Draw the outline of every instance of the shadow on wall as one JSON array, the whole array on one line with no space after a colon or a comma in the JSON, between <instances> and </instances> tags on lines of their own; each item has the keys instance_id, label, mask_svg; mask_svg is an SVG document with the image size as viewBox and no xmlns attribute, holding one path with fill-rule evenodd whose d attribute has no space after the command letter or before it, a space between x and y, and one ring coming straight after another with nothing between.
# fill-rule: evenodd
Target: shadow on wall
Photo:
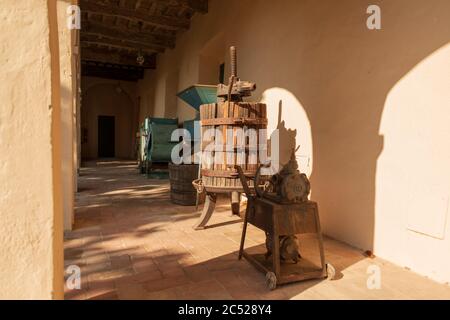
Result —
<instances>
[{"instance_id":1,"label":"shadow on wall","mask_svg":"<svg viewBox=\"0 0 450 320\"><path fill-rule=\"evenodd\" d=\"M291 1L275 6L260 0L257 5L245 12L247 19L246 33L252 35L251 45L246 45L246 35L236 35L234 41L240 49L242 77L257 80L259 88L272 88L262 92L262 99L268 103L270 127L274 124L276 105L281 98L285 107L294 109L283 113L287 128L297 128L297 142L307 157L310 151L315 164L311 177L314 199L320 203L324 233L366 250L374 248L375 212L376 205L384 203L385 226L377 232L379 237L387 237L391 233L393 242L399 240L393 234L401 230L389 227L389 219L401 220L405 218L395 205L389 207L388 203L396 204L393 200L386 201L379 197L397 198L405 205L407 198L402 189L404 185L396 181L395 166L385 167L383 173L377 174L377 161L384 148L384 138L379 133L380 123L385 106L394 109L388 95L401 79L420 63L448 42L450 38L448 23L450 16L449 3L444 1L407 1L390 2L382 6L382 30L368 30L366 25L368 1L345 1L336 6L334 1ZM426 139L420 139L421 147L411 145L412 139L421 134L420 123L410 126L408 132L397 126L408 123L411 101L407 94L416 93L415 98L421 100L420 88L410 82L403 86L403 92L395 102L396 118L401 122L391 126L391 130L400 132L398 136L391 132L386 138L390 148L383 153L383 159L395 159L399 154L401 144L410 144L409 150L428 155L421 160L429 162L438 157L439 168L443 165L441 161L448 163L448 155L443 157L438 151L448 133L448 125L433 129L432 121L428 121ZM431 73L424 73L417 83L439 84L446 79ZM430 100L433 119L448 119L448 111L441 107L433 107L436 101ZM403 153L396 164L408 163L415 152ZM407 165L405 175L413 177L420 168ZM376 197L376 182L381 185L380 178L384 181L385 191ZM259 19L252 19L253 15L267 18L263 27ZM438 184L438 168L431 179ZM281 18L284 28L274 28ZM255 52L259 53L257 60L248 52ZM270 66L270 73L260 65ZM411 182L419 184L417 175ZM448 98L448 94L440 92L440 96ZM292 10L296 15L285 15ZM391 139L396 139L396 144L391 145ZM438 138L439 143L428 141ZM271 12L270 16L263 12Z\"/></svg>"},{"instance_id":2,"label":"shadow on wall","mask_svg":"<svg viewBox=\"0 0 450 320\"><path fill-rule=\"evenodd\" d=\"M312 156L313 152L312 145L311 126L307 115L301 104L291 92L281 88L272 88L265 91L262 96L261 102L266 103L268 107L267 109L268 123L268 134L270 137L277 128L279 130L278 147L280 168L290 160L291 152L300 144L300 148L296 154L297 160L299 164L300 171L310 176L312 172ZM273 106L278 105L278 109ZM271 145L275 142L271 140Z\"/></svg>"},{"instance_id":3,"label":"shadow on wall","mask_svg":"<svg viewBox=\"0 0 450 320\"><path fill-rule=\"evenodd\" d=\"M118 84L99 84L88 88L86 92L83 92L83 100L81 111L81 120L82 134L85 138L84 140L82 136L82 159L94 159L98 157L98 116L115 116L115 142L116 158L131 159L134 151L133 149L134 133L135 128L134 124L135 120L134 116L137 112L137 108L134 104L129 94Z\"/></svg>"},{"instance_id":4,"label":"shadow on wall","mask_svg":"<svg viewBox=\"0 0 450 320\"><path fill-rule=\"evenodd\" d=\"M348 143L357 141L361 152L353 152L353 159L337 157L338 163L348 170L348 178L341 176L341 183L349 192L356 193L364 191L364 198L358 200L366 215L367 249L375 248L377 253L393 262L410 267L439 281L444 282L450 279L450 260L440 252L448 252L450 245L450 239L445 240L445 232L450 229L450 219L448 219L450 187L450 140L448 98L450 63L450 45L446 45L428 56L398 81L388 93L380 115L380 133L378 146L375 137L367 141L372 143L365 146L358 133ZM281 130L279 141L280 165L288 162L290 149L295 145L301 145L297 154L300 170L310 176L312 172L313 141L308 116L300 103L292 93L282 88L272 88L263 92L262 101L268 105L268 134L277 129ZM358 208L352 206L351 198L337 188L336 192L342 195L341 200L349 203L347 215L358 212ZM334 142L340 146L343 153L356 145L344 146L337 138ZM327 214L336 214L339 210L339 206L327 210ZM319 202L330 205L329 201L335 197L327 195L325 199ZM351 175L351 168L360 169L360 175ZM367 161L366 155L372 155L375 161ZM278 117L274 107L279 99ZM349 234L355 231L346 229ZM383 136L386 143L382 146ZM349 224L350 228L354 228L354 224ZM313 198L315 189L313 184ZM364 189L358 190L361 185Z\"/></svg>"},{"instance_id":5,"label":"shadow on wall","mask_svg":"<svg viewBox=\"0 0 450 320\"><path fill-rule=\"evenodd\" d=\"M449 95L450 81L450 43L426 57L395 84L388 94L382 115L379 132L385 137L385 146L377 162L376 179L375 218L375 250L392 261L409 267L438 281L446 282L450 281L450 255L441 253L450 252L450 230L449 207L450 185L450 99Z\"/></svg>"}]
</instances>

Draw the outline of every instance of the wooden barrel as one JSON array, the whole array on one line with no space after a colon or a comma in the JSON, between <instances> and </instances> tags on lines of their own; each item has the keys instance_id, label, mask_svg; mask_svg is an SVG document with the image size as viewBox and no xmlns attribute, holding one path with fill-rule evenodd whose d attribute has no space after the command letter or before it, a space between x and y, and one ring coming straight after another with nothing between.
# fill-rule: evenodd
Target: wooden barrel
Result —
<instances>
[{"instance_id":1,"label":"wooden barrel","mask_svg":"<svg viewBox=\"0 0 450 320\"><path fill-rule=\"evenodd\" d=\"M197 192L193 186L192 183L193 180L197 179L198 175L198 165L193 164L191 165L175 165L169 162L170 193L170 197L172 202L179 205L187 206L191 206L196 205ZM199 203L204 203L204 195L200 195Z\"/></svg>"},{"instance_id":2,"label":"wooden barrel","mask_svg":"<svg viewBox=\"0 0 450 320\"><path fill-rule=\"evenodd\" d=\"M267 135L262 136L258 129L267 129L267 114L266 105L262 103L236 102L222 102L202 105L200 111L202 134L202 184L207 192L222 193L226 193L235 191L242 192L243 190L237 172L234 168L235 163L239 165L247 176L255 176L260 161L258 148L267 142ZM256 137L253 136L253 141L249 141L248 135L242 135L243 131L248 133L250 129L255 129Z\"/></svg>"}]
</instances>

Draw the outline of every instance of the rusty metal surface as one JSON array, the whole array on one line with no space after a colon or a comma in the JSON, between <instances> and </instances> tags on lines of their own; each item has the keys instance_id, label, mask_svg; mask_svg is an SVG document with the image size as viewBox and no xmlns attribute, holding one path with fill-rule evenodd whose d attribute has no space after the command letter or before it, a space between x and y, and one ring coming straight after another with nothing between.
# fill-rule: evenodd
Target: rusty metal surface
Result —
<instances>
[{"instance_id":1,"label":"rusty metal surface","mask_svg":"<svg viewBox=\"0 0 450 320\"><path fill-rule=\"evenodd\" d=\"M203 176L214 177L218 177L231 178L238 179L239 177L239 173L235 170L218 170L202 169L201 172ZM248 177L254 177L256 174L256 170L252 171L248 171L244 171L244 175Z\"/></svg>"},{"instance_id":2,"label":"rusty metal surface","mask_svg":"<svg viewBox=\"0 0 450 320\"><path fill-rule=\"evenodd\" d=\"M201 150L203 151L213 148L213 150L208 150L211 151L228 152L239 151L246 152L251 151L256 152L260 149L256 146L251 146L247 145L243 146L239 145L232 146L234 145L216 145L214 141L208 141L203 143L201 146Z\"/></svg>"},{"instance_id":3,"label":"rusty metal surface","mask_svg":"<svg viewBox=\"0 0 450 320\"><path fill-rule=\"evenodd\" d=\"M258 187L254 189L258 191L255 195L248 186L248 180L240 167L236 167L248 200L247 207L244 218L244 223L239 252L239 259L244 257L258 269L266 273L267 284L270 289L275 289L278 284L287 283L315 278L323 278L327 276L327 272L317 203L310 201L296 198L284 197L273 192L261 191ZM315 234L319 243L318 250L320 257L320 266L314 266L306 271L303 265L306 260L302 258L299 251L298 234ZM267 253L263 256L247 253L244 248L247 226L248 222L266 233L266 243ZM281 170L283 174L277 178L275 187L283 188L283 179L300 175L294 155L290 162ZM283 204L275 201L266 195L282 199L289 202ZM259 167L255 182L259 179L259 174L261 167ZM302 191L294 191L295 196Z\"/></svg>"},{"instance_id":4,"label":"rusty metal surface","mask_svg":"<svg viewBox=\"0 0 450 320\"><path fill-rule=\"evenodd\" d=\"M293 204L307 201L310 193L310 184L309 180L305 174L299 172L295 154L296 150L292 150L291 158L289 162L284 166L280 172L274 175L268 180L268 184L264 190L257 188L256 190L258 197L267 199L276 203L283 204ZM255 178L257 185L259 185L258 181L260 177L259 173L262 167L259 167Z\"/></svg>"},{"instance_id":5,"label":"rusty metal surface","mask_svg":"<svg viewBox=\"0 0 450 320\"><path fill-rule=\"evenodd\" d=\"M252 82L240 80L237 74L237 54L236 47L232 46L230 49L230 57L231 73L228 85L220 84L218 86L217 95L219 99L230 101L242 101L243 97L251 96L252 92L256 90L256 84Z\"/></svg>"},{"instance_id":6,"label":"rusty metal surface","mask_svg":"<svg viewBox=\"0 0 450 320\"><path fill-rule=\"evenodd\" d=\"M226 193L226 194L230 193L234 191L241 192L243 192L243 188L241 187L225 187L209 185L204 185L204 188L207 193L215 193L217 194L222 193Z\"/></svg>"},{"instance_id":7,"label":"rusty metal surface","mask_svg":"<svg viewBox=\"0 0 450 320\"><path fill-rule=\"evenodd\" d=\"M265 125L269 124L267 118L261 118L253 119L241 117L242 118L221 118L207 119L201 120L201 126L227 125L246 126L256 126Z\"/></svg>"}]
</instances>

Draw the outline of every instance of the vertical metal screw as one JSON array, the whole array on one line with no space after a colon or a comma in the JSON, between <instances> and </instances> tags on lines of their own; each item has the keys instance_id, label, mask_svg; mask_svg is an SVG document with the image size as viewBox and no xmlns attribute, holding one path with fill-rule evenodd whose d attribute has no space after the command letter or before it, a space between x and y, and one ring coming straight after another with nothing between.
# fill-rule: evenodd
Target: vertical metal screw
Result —
<instances>
[{"instance_id":1,"label":"vertical metal screw","mask_svg":"<svg viewBox=\"0 0 450 320\"><path fill-rule=\"evenodd\" d=\"M235 46L231 46L230 48L231 62L231 76L237 77L237 57L236 48Z\"/></svg>"}]
</instances>

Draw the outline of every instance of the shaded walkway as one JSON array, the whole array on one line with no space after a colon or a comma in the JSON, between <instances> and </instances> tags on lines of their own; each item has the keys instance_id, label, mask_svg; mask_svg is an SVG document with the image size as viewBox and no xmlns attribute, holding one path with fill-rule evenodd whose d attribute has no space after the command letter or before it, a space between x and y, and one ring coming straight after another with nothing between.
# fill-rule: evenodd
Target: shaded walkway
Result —
<instances>
[{"instance_id":1,"label":"shaded walkway","mask_svg":"<svg viewBox=\"0 0 450 320\"><path fill-rule=\"evenodd\" d=\"M266 288L264 275L258 272L245 261L238 261L237 256L242 224L236 217L230 217L228 201L223 199L211 221L214 227L201 231L193 231L192 226L200 214L192 207L184 207L171 204L169 200L169 183L165 180L150 180L138 174L134 162L117 161L113 162L92 162L82 169L79 181L80 191L77 196L74 231L65 234L65 265L79 265L82 273L82 290L66 290L66 299L314 299L443 298L450 299L450 287L436 283L377 258L371 259L365 258L361 252L334 240L326 239L325 247L327 259L341 272L335 281L315 280L283 286L272 292ZM382 273L382 286L380 290L368 290L367 285L367 268L373 264L379 265ZM265 240L264 234L250 226L246 246L261 246ZM308 239L301 239L302 255L309 255L313 244Z\"/></svg>"}]
</instances>

